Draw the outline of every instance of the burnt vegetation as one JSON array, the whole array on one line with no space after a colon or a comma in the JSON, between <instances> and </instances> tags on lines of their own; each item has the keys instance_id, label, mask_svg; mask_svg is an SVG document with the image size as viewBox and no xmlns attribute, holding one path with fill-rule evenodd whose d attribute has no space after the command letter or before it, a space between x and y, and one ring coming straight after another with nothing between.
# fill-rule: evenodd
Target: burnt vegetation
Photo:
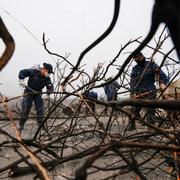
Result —
<instances>
[{"instance_id":1,"label":"burnt vegetation","mask_svg":"<svg viewBox=\"0 0 180 180\"><path fill-rule=\"evenodd\" d=\"M119 59L125 55L128 51L127 49L136 43L140 43L139 38L131 40L121 47L114 58L110 59L108 65L98 63L91 76L87 73L81 64L82 57L111 32L116 22L119 8L119 1L116 0L114 17L112 23L102 36L85 50L80 56L75 66L68 60L69 56L63 56L53 52L48 49L48 43L44 33L43 38L44 49L57 60L53 80L55 87L54 91L50 97L44 94L45 110L44 120L42 126L38 128L36 124L36 116L32 108L31 114L25 126L25 130L20 134L17 128L21 113L20 104L22 96L10 98L1 95L0 108L0 131L1 135L0 146L0 176L3 178L8 177L16 177L32 173L34 178L45 179L74 179L78 180L93 179L148 179L152 178L157 179L164 179L168 177L178 179L180 175L180 163L179 159L180 145L180 127L179 129L180 118L179 109L180 111L179 90L178 85L172 87L172 82L177 81L179 76L179 68L177 67L176 60L170 57L172 50L170 49L168 53L163 53L163 45L170 37L164 29L153 47L149 45L144 46L153 54L148 59L153 60L157 55L161 55L161 59L158 60L161 67L165 69L170 78L170 82L165 92L159 92L158 98L155 100L124 99L120 98L129 93L129 78L132 66L132 60L125 66L118 79L120 86L118 93L119 100L108 102L102 98L94 100L84 96L84 92L91 90L95 90L104 86L104 80L108 75L111 68L115 68L117 72L123 67L119 65ZM156 122L153 126L146 121L146 111L143 110L141 116L136 118L137 129L133 131L126 131L131 118L130 108L133 106L140 106L152 108L156 108ZM94 113L88 103L95 103L96 109ZM108 107L108 114L104 113L105 107ZM172 90L167 91L168 87Z\"/></svg>"}]
</instances>

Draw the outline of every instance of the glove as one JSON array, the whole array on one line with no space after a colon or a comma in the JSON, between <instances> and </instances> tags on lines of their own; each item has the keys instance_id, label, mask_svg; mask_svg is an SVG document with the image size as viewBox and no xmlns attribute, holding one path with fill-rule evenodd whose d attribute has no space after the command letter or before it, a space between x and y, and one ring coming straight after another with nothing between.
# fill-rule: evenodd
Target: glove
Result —
<instances>
[{"instance_id":1,"label":"glove","mask_svg":"<svg viewBox=\"0 0 180 180\"><path fill-rule=\"evenodd\" d=\"M20 87L25 88L26 86L26 82L25 84L24 79L20 79L19 82Z\"/></svg>"},{"instance_id":2,"label":"glove","mask_svg":"<svg viewBox=\"0 0 180 180\"><path fill-rule=\"evenodd\" d=\"M159 88L160 86L160 91L163 92L165 90L166 86L165 84L161 83L160 82Z\"/></svg>"},{"instance_id":3,"label":"glove","mask_svg":"<svg viewBox=\"0 0 180 180\"><path fill-rule=\"evenodd\" d=\"M53 86L54 85L51 84L47 85L47 90L46 92L49 96L53 91Z\"/></svg>"}]
</instances>

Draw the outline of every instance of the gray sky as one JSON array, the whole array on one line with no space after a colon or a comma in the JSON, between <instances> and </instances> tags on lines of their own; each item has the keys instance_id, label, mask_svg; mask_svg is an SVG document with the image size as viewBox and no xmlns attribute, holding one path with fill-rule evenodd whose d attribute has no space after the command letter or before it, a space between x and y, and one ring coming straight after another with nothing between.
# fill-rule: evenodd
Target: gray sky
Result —
<instances>
[{"instance_id":1,"label":"gray sky","mask_svg":"<svg viewBox=\"0 0 180 180\"><path fill-rule=\"evenodd\" d=\"M18 83L18 73L20 69L32 67L35 64L42 64L44 61L55 65L56 58L48 55L41 45L43 32L44 32L49 40L47 46L50 51L55 52L63 56L67 53L71 54L69 58L71 63L75 64L81 52L104 32L109 25L112 19L114 4L114 0L0 0L0 8L1 16L15 40L16 46L15 52L11 60L2 72L0 72L0 83L4 83L0 87L1 94L10 95L18 95L22 93L20 90ZM151 13L154 0L121 0L120 15L117 24L112 32L108 37L85 56L83 60L82 64L86 64L85 68L88 73L92 73L94 68L98 62L104 62L108 63L117 53L121 46L131 39L141 36L143 40L148 31L150 26ZM167 44L164 48L165 50L172 46L169 40ZM0 40L0 53L2 50L4 45ZM119 59L119 64L123 64L123 59ZM147 55L153 52L146 50Z\"/></svg>"}]
</instances>

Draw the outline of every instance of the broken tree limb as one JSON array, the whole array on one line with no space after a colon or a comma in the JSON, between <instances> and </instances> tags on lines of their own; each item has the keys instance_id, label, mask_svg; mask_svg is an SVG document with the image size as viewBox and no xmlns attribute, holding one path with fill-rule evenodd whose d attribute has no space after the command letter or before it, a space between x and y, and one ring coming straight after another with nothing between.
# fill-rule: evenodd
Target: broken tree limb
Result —
<instances>
[{"instance_id":1,"label":"broken tree limb","mask_svg":"<svg viewBox=\"0 0 180 180\"><path fill-rule=\"evenodd\" d=\"M5 49L1 57L0 58L0 71L2 70L9 61L13 54L15 49L15 43L13 38L6 27L1 17L0 18L0 36L3 41L5 45Z\"/></svg>"}]
</instances>

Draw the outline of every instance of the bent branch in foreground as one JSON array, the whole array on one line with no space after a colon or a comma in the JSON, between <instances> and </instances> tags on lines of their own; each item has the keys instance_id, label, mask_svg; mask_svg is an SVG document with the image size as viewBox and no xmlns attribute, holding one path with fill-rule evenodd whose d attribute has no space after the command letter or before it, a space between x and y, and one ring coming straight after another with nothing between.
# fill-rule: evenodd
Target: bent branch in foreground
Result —
<instances>
[{"instance_id":1,"label":"bent branch in foreground","mask_svg":"<svg viewBox=\"0 0 180 180\"><path fill-rule=\"evenodd\" d=\"M1 57L0 58L0 72L3 69L8 62L12 56L14 52L15 48L15 43L13 38L7 29L1 17L0 18L0 36L2 39L5 45L6 46L4 51Z\"/></svg>"}]
</instances>

